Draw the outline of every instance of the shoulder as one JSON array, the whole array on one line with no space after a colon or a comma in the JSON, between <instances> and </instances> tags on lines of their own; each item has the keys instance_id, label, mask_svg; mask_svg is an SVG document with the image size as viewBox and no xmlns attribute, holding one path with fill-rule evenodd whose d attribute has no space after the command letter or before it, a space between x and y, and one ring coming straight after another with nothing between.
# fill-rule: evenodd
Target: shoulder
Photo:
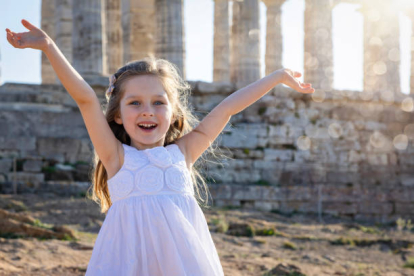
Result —
<instances>
[{"instance_id":1,"label":"shoulder","mask_svg":"<svg viewBox=\"0 0 414 276\"><path fill-rule=\"evenodd\" d=\"M177 145L184 156L186 161L186 162L187 167L190 171L194 163L191 163L191 159L186 149L186 146L184 140L180 139L179 139L174 142Z\"/></svg>"}]
</instances>

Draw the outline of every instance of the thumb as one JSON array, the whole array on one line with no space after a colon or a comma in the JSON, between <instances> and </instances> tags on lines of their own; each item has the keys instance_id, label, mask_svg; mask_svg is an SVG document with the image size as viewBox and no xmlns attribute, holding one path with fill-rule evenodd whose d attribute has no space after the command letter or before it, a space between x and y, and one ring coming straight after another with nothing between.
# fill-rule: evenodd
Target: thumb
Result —
<instances>
[{"instance_id":1,"label":"thumb","mask_svg":"<svg viewBox=\"0 0 414 276\"><path fill-rule=\"evenodd\" d=\"M25 27L29 30L32 30L37 28L26 20L24 19L21 21L24 26Z\"/></svg>"}]
</instances>

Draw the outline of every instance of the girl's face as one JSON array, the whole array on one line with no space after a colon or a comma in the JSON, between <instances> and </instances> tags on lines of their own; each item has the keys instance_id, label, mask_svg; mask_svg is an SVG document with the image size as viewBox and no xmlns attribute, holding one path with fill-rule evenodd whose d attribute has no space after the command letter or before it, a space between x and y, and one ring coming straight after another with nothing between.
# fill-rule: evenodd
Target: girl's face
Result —
<instances>
[{"instance_id":1,"label":"girl's face","mask_svg":"<svg viewBox=\"0 0 414 276\"><path fill-rule=\"evenodd\" d=\"M116 116L115 122L123 125L131 140L131 146L141 150L164 145L165 136L170 126L173 122L173 113L172 106L164 89L157 76L151 75L139 75L131 78L127 80L124 86L124 94L120 102L120 115ZM150 129L146 129L149 125L156 125Z\"/></svg>"}]
</instances>

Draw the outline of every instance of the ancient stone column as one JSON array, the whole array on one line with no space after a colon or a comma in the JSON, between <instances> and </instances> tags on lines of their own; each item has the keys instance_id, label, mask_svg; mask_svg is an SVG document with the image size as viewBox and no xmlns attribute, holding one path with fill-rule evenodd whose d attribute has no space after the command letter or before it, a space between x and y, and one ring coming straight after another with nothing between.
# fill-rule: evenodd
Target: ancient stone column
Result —
<instances>
[{"instance_id":1,"label":"ancient stone column","mask_svg":"<svg viewBox=\"0 0 414 276\"><path fill-rule=\"evenodd\" d=\"M266 69L265 74L267 75L278 69L282 68L282 49L283 43L281 23L281 7L285 0L262 0L265 4L267 8L267 19L266 42L266 46L265 61Z\"/></svg>"},{"instance_id":2,"label":"ancient stone column","mask_svg":"<svg viewBox=\"0 0 414 276\"><path fill-rule=\"evenodd\" d=\"M106 28L107 44L106 51L108 74L114 74L123 64L123 43L121 15L121 0L105 0L106 8L105 6L106 11L105 15L106 23Z\"/></svg>"},{"instance_id":3,"label":"ancient stone column","mask_svg":"<svg viewBox=\"0 0 414 276\"><path fill-rule=\"evenodd\" d=\"M214 0L214 50L213 73L213 81L219 81L230 82L230 50L229 9L228 0Z\"/></svg>"},{"instance_id":4,"label":"ancient stone column","mask_svg":"<svg viewBox=\"0 0 414 276\"><path fill-rule=\"evenodd\" d=\"M232 39L231 46L231 81L236 84L237 88L243 87L259 79L260 77L260 39L259 16L259 0L245 0L243 1L237 1L233 2L233 21L231 39Z\"/></svg>"},{"instance_id":5,"label":"ancient stone column","mask_svg":"<svg viewBox=\"0 0 414 276\"><path fill-rule=\"evenodd\" d=\"M74 7L73 12L73 64L75 68L82 75L94 76L107 74L106 49L105 17L103 13L104 4L104 0L73 0Z\"/></svg>"},{"instance_id":6,"label":"ancient stone column","mask_svg":"<svg viewBox=\"0 0 414 276\"><path fill-rule=\"evenodd\" d=\"M399 42L399 26L398 11L389 5L378 5L375 3L366 2L360 10L364 17L364 91L380 92L383 99L388 100L392 100L395 94L401 92L399 72L400 59Z\"/></svg>"},{"instance_id":7,"label":"ancient stone column","mask_svg":"<svg viewBox=\"0 0 414 276\"><path fill-rule=\"evenodd\" d=\"M411 44L411 62L410 81L410 94L414 94L414 9L409 11L408 16L410 17L412 25L412 29Z\"/></svg>"},{"instance_id":8,"label":"ancient stone column","mask_svg":"<svg viewBox=\"0 0 414 276\"><path fill-rule=\"evenodd\" d=\"M155 37L155 49L156 57L166 59L175 64L178 68L182 77L185 78L185 34L183 22L184 21L183 0L155 0L155 9L156 11L155 16L156 20Z\"/></svg>"},{"instance_id":9,"label":"ancient stone column","mask_svg":"<svg viewBox=\"0 0 414 276\"><path fill-rule=\"evenodd\" d=\"M49 36L52 40L56 41L55 32L55 0L42 0L41 7L41 29L45 31ZM57 77L49 61L44 53L42 51L41 56L41 74L42 84L51 84L56 83Z\"/></svg>"},{"instance_id":10,"label":"ancient stone column","mask_svg":"<svg viewBox=\"0 0 414 276\"><path fill-rule=\"evenodd\" d=\"M332 11L333 5L331 0L305 0L304 33L304 81L313 85L316 89L331 90L333 89L333 55L332 32Z\"/></svg>"},{"instance_id":11,"label":"ancient stone column","mask_svg":"<svg viewBox=\"0 0 414 276\"><path fill-rule=\"evenodd\" d=\"M135 0L122 0L122 24L123 32L124 54L124 63L134 60L138 60L148 56L154 53L154 40L155 21L154 0L143 0L139 1ZM168 5L166 0L164 5Z\"/></svg>"},{"instance_id":12,"label":"ancient stone column","mask_svg":"<svg viewBox=\"0 0 414 276\"><path fill-rule=\"evenodd\" d=\"M55 41L57 45L63 54L71 64L73 60L73 48L72 41L73 23L72 19L73 15L72 10L73 4L73 0L55 0ZM60 81L56 78L57 82Z\"/></svg>"}]
</instances>

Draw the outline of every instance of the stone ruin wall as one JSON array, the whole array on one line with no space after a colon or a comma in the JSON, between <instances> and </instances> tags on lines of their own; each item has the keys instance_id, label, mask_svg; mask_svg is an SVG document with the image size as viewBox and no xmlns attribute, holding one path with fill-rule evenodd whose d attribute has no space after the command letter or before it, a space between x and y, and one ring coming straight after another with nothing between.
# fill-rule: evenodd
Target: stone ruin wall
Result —
<instances>
[{"instance_id":1,"label":"stone ruin wall","mask_svg":"<svg viewBox=\"0 0 414 276\"><path fill-rule=\"evenodd\" d=\"M414 218L414 147L414 115L401 109L401 98L392 103L378 99L362 100L360 92L342 91L326 93L324 100L316 103L309 95L302 95L279 86L249 108L234 116L221 135L217 138L216 143L230 159L222 159L222 165L208 163L205 173L215 204L219 206L237 206L252 207L265 210L276 210L283 213L302 212L322 213L383 222L391 221L400 217ZM63 193L84 192L90 184L88 178L90 173L93 148L76 104L62 87L55 85L39 85L7 84L0 87L0 100L4 105L0 110L2 132L0 136L0 180L2 189L10 191L15 173L19 191L44 189ZM217 83L191 82L193 89L191 104L201 117L234 90L233 86ZM394 142L394 138L401 133L407 133L408 145L403 141ZM105 87L93 87L101 93L101 99L104 104L103 92ZM13 156L17 157L16 173L13 172ZM301 139L305 135L310 141Z\"/></svg>"},{"instance_id":2,"label":"stone ruin wall","mask_svg":"<svg viewBox=\"0 0 414 276\"><path fill-rule=\"evenodd\" d=\"M224 166L208 163L205 172L215 204L250 207L283 212L317 212L380 222L394 221L398 218L414 218L414 197L413 146L414 132L411 96L400 93L398 61L395 53L399 46L396 12L384 9L377 11L370 1L306 0L305 17L304 74L305 82L312 82L317 89L314 96L302 95L279 86L246 110L234 116L216 142L231 159L222 161ZM42 57L42 85L6 84L0 87L0 188L6 192L13 192L16 183L18 191L31 191L48 190L59 193L83 193L90 185L89 181L93 148L77 105L58 83L49 63ZM184 32L181 19L171 18L167 14L182 14L182 1L174 1L174 5L165 5L164 1L149 1L137 6L135 0L119 0L107 0L105 5L98 5L99 0L73 1L44 0L42 4L42 28L47 28L68 59L93 87L104 105L103 93L106 89L108 73L127 61L151 53L175 62L185 78L185 63ZM230 29L227 16L229 8L227 0L216 0L214 16L214 83L192 82L193 94L190 100L200 119L229 94L260 77L260 64L258 26L258 0L248 0L232 3L233 23ZM332 9L340 2L363 3L360 10L364 18L364 92L333 90L332 25ZM267 8L266 61L266 75L282 66L281 6L285 0L264 0ZM91 45L82 44L83 40L70 35L88 27L102 30ZM136 12L155 20L136 21ZM90 46L98 50L95 56L85 56ZM386 26L374 18L385 18L390 22ZM87 21L73 20L89 15L93 20ZM414 91L414 69L411 73L411 91ZM72 14L72 3L79 9ZM99 9L105 15L99 18ZM95 12L88 15L92 6ZM174 32L166 32L166 26ZM414 13L407 13L412 19ZM131 26L137 26L134 33Z\"/></svg>"}]
</instances>

